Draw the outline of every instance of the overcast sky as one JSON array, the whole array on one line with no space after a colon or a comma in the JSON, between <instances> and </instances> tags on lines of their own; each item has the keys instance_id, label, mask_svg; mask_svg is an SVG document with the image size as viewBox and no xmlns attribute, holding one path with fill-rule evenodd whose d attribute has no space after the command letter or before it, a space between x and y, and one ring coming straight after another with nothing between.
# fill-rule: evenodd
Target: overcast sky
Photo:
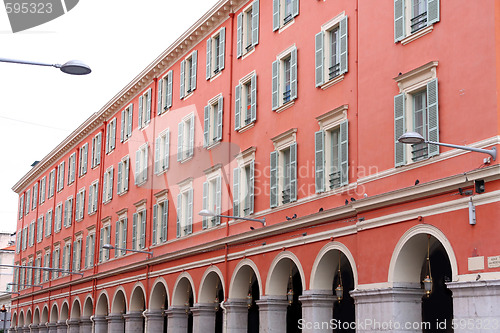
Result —
<instances>
[{"instance_id":1,"label":"overcast sky","mask_svg":"<svg viewBox=\"0 0 500 333\"><path fill-rule=\"evenodd\" d=\"M54 68L0 63L0 140L2 144L0 158L0 231L14 232L16 228L18 196L10 188L30 170L33 162L41 159L53 149L93 113L99 111L104 105L218 1L211 0L81 0L76 7L64 15L52 21L23 32L12 33L4 6L0 6L0 57L54 63L62 63L74 59L82 60L92 68L92 74L85 76L67 75Z\"/></svg>"}]
</instances>

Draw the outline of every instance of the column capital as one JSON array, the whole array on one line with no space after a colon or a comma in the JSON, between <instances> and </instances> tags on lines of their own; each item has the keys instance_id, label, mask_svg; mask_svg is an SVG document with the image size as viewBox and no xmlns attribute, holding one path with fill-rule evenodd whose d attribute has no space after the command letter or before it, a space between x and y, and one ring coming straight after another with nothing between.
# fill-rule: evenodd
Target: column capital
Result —
<instances>
[{"instance_id":1,"label":"column capital","mask_svg":"<svg viewBox=\"0 0 500 333\"><path fill-rule=\"evenodd\" d=\"M147 318L162 318L166 315L165 310L161 309L157 309L159 310L151 310L144 313L144 316Z\"/></svg>"},{"instance_id":2,"label":"column capital","mask_svg":"<svg viewBox=\"0 0 500 333\"><path fill-rule=\"evenodd\" d=\"M95 317L94 317L93 321L96 322L106 322L107 320L107 316L97 316Z\"/></svg>"},{"instance_id":3,"label":"column capital","mask_svg":"<svg viewBox=\"0 0 500 333\"><path fill-rule=\"evenodd\" d=\"M128 312L122 315L125 320L129 320L140 319L142 320L143 317L142 312L138 311L134 311L136 312Z\"/></svg>"},{"instance_id":4,"label":"column capital","mask_svg":"<svg viewBox=\"0 0 500 333\"><path fill-rule=\"evenodd\" d=\"M108 322L121 321L123 320L123 314L109 314L108 316L104 317ZM94 319L97 320L97 317Z\"/></svg>"},{"instance_id":5,"label":"column capital","mask_svg":"<svg viewBox=\"0 0 500 333\"><path fill-rule=\"evenodd\" d=\"M264 310L270 311L274 310L278 311L281 310L285 310L285 312L289 304L288 303L286 296L276 295L265 295L267 296L262 296L261 299L257 300L256 299L256 303L259 307L259 309Z\"/></svg>"},{"instance_id":6,"label":"column capital","mask_svg":"<svg viewBox=\"0 0 500 333\"><path fill-rule=\"evenodd\" d=\"M187 316L188 314L185 307L171 307L166 310L165 309L165 313L168 317L170 320L170 318L183 317Z\"/></svg>"},{"instance_id":7,"label":"column capital","mask_svg":"<svg viewBox=\"0 0 500 333\"><path fill-rule=\"evenodd\" d=\"M331 308L333 303L337 298L333 296L332 291L314 290L308 290L303 293L303 295L299 296L299 300L303 307L324 307Z\"/></svg>"},{"instance_id":8,"label":"column capital","mask_svg":"<svg viewBox=\"0 0 500 333\"><path fill-rule=\"evenodd\" d=\"M190 309L193 314L193 316L198 316L204 314L212 314L216 312L214 303L197 303L192 307Z\"/></svg>"}]
</instances>

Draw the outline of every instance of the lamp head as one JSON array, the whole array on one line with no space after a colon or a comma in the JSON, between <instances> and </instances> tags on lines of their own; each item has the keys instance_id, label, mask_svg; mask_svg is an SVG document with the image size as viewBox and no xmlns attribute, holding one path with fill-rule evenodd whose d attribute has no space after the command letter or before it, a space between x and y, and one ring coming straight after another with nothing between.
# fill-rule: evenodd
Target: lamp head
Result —
<instances>
[{"instance_id":1,"label":"lamp head","mask_svg":"<svg viewBox=\"0 0 500 333\"><path fill-rule=\"evenodd\" d=\"M110 244L105 244L101 247L103 247L103 249L109 249L107 250L115 249L113 248L115 247Z\"/></svg>"},{"instance_id":2,"label":"lamp head","mask_svg":"<svg viewBox=\"0 0 500 333\"><path fill-rule=\"evenodd\" d=\"M407 132L402 135L402 136L398 138L398 141L405 144L417 144L425 142L425 139L419 133L415 132Z\"/></svg>"},{"instance_id":3,"label":"lamp head","mask_svg":"<svg viewBox=\"0 0 500 333\"><path fill-rule=\"evenodd\" d=\"M201 210L198 214L201 216L208 217L212 217L216 215L215 213L209 210L205 209Z\"/></svg>"},{"instance_id":4,"label":"lamp head","mask_svg":"<svg viewBox=\"0 0 500 333\"><path fill-rule=\"evenodd\" d=\"M77 75L85 75L91 73L91 70L89 66L82 62L78 60L70 60L64 64L59 67L61 71L68 74Z\"/></svg>"}]
</instances>

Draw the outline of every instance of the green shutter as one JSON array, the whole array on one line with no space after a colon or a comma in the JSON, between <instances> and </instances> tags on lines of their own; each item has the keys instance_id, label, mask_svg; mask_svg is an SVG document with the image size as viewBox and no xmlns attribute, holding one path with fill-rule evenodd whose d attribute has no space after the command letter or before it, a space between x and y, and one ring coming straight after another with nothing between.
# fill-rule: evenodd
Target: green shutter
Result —
<instances>
[{"instance_id":1,"label":"green shutter","mask_svg":"<svg viewBox=\"0 0 500 333\"><path fill-rule=\"evenodd\" d=\"M173 72L171 69L167 74L167 78L168 82L167 87L167 99L166 104L167 102L167 108L171 108L172 106L172 98L173 80Z\"/></svg>"},{"instance_id":2,"label":"green shutter","mask_svg":"<svg viewBox=\"0 0 500 333\"><path fill-rule=\"evenodd\" d=\"M154 170L155 174L157 174L161 171L159 170L160 150L161 138L159 137L158 136L155 140L155 146L154 165Z\"/></svg>"},{"instance_id":3,"label":"green shutter","mask_svg":"<svg viewBox=\"0 0 500 333\"><path fill-rule=\"evenodd\" d=\"M99 262L102 262L103 260L103 254L104 236L104 228L101 228L100 231L100 236L99 253Z\"/></svg>"},{"instance_id":4,"label":"green shutter","mask_svg":"<svg viewBox=\"0 0 500 333\"><path fill-rule=\"evenodd\" d=\"M248 214L252 214L254 213L254 209L255 189L255 165L255 161L251 161L250 166L250 187L249 191L250 199L250 212L249 210Z\"/></svg>"},{"instance_id":5,"label":"green shutter","mask_svg":"<svg viewBox=\"0 0 500 333\"><path fill-rule=\"evenodd\" d=\"M188 234L190 234L192 233L193 223L193 189L190 189L188 192L188 214L187 218Z\"/></svg>"},{"instance_id":6,"label":"green shutter","mask_svg":"<svg viewBox=\"0 0 500 333\"><path fill-rule=\"evenodd\" d=\"M152 244L155 245L156 245L157 233L158 213L158 205L156 204L154 205L153 206L153 225Z\"/></svg>"},{"instance_id":7,"label":"green shutter","mask_svg":"<svg viewBox=\"0 0 500 333\"><path fill-rule=\"evenodd\" d=\"M118 251L116 248L120 247L119 240L119 232L120 226L119 228L120 221L116 221L115 224L115 247L114 254L115 258L118 257Z\"/></svg>"},{"instance_id":8,"label":"green shutter","mask_svg":"<svg viewBox=\"0 0 500 333\"><path fill-rule=\"evenodd\" d=\"M299 13L299 0L292 0L292 13L293 17L297 16Z\"/></svg>"},{"instance_id":9,"label":"green shutter","mask_svg":"<svg viewBox=\"0 0 500 333\"><path fill-rule=\"evenodd\" d=\"M427 25L429 25L438 22L440 19L440 0L426 0L428 1L427 8Z\"/></svg>"},{"instance_id":10,"label":"green shutter","mask_svg":"<svg viewBox=\"0 0 500 333\"><path fill-rule=\"evenodd\" d=\"M196 88L197 69L197 50L195 50L192 55L192 59L191 63L192 63L191 82L191 88L193 92Z\"/></svg>"},{"instance_id":11,"label":"green shutter","mask_svg":"<svg viewBox=\"0 0 500 333\"><path fill-rule=\"evenodd\" d=\"M220 215L221 213L221 206L222 202L221 193L221 176L218 176L216 179L216 196L215 200L216 206L216 214ZM216 225L220 225L221 219L219 215L217 218L216 216Z\"/></svg>"},{"instance_id":12,"label":"green shutter","mask_svg":"<svg viewBox=\"0 0 500 333\"><path fill-rule=\"evenodd\" d=\"M405 97L404 93L394 96L394 110L395 142L395 167L401 166L406 164L406 150L404 144L399 142L398 138L405 133Z\"/></svg>"},{"instance_id":13,"label":"green shutter","mask_svg":"<svg viewBox=\"0 0 500 333\"><path fill-rule=\"evenodd\" d=\"M106 153L108 153L110 152L109 147L110 136L110 132L111 122L107 124L106 129L106 138L105 147Z\"/></svg>"},{"instance_id":14,"label":"green shutter","mask_svg":"<svg viewBox=\"0 0 500 333\"><path fill-rule=\"evenodd\" d=\"M118 164L118 170L117 187L117 194L121 194L122 192L122 173L123 163L121 160ZM77 210L78 212L78 209Z\"/></svg>"},{"instance_id":15,"label":"green shutter","mask_svg":"<svg viewBox=\"0 0 500 333\"><path fill-rule=\"evenodd\" d=\"M290 202L293 202L297 200L297 143L293 143L290 147Z\"/></svg>"},{"instance_id":16,"label":"green shutter","mask_svg":"<svg viewBox=\"0 0 500 333\"><path fill-rule=\"evenodd\" d=\"M257 91L256 74L254 74L251 78L251 121L254 122L256 121L256 117L257 97Z\"/></svg>"},{"instance_id":17,"label":"green shutter","mask_svg":"<svg viewBox=\"0 0 500 333\"><path fill-rule=\"evenodd\" d=\"M122 142L124 141L125 121L125 110L122 110L121 115L121 123L120 138L120 142Z\"/></svg>"},{"instance_id":18,"label":"green shutter","mask_svg":"<svg viewBox=\"0 0 500 333\"><path fill-rule=\"evenodd\" d=\"M179 193L177 196L177 215L176 228L176 232L177 238L181 237L181 228L182 210L182 194Z\"/></svg>"},{"instance_id":19,"label":"green shutter","mask_svg":"<svg viewBox=\"0 0 500 333\"><path fill-rule=\"evenodd\" d=\"M219 48L220 50L218 62L219 66L219 70L223 70L225 65L225 27L223 27L220 32L219 39L220 46Z\"/></svg>"},{"instance_id":20,"label":"green shutter","mask_svg":"<svg viewBox=\"0 0 500 333\"><path fill-rule=\"evenodd\" d=\"M169 140L170 134L169 130L167 130L165 135L164 150L164 157L163 155L164 160L163 167L164 165L164 170L167 170L169 166Z\"/></svg>"},{"instance_id":21,"label":"green shutter","mask_svg":"<svg viewBox=\"0 0 500 333\"><path fill-rule=\"evenodd\" d=\"M270 154L270 208L277 207L278 203L278 152L273 150Z\"/></svg>"},{"instance_id":22,"label":"green shutter","mask_svg":"<svg viewBox=\"0 0 500 333\"><path fill-rule=\"evenodd\" d=\"M108 195L108 199L111 200L113 195L113 184L114 172L114 168L112 167L111 169L109 183Z\"/></svg>"},{"instance_id":23,"label":"green shutter","mask_svg":"<svg viewBox=\"0 0 500 333\"><path fill-rule=\"evenodd\" d=\"M220 141L222 140L222 136L223 116L223 96L220 96L218 99L217 121L217 140Z\"/></svg>"},{"instance_id":24,"label":"green shutter","mask_svg":"<svg viewBox=\"0 0 500 333\"><path fill-rule=\"evenodd\" d=\"M193 156L194 146L194 114L192 114L190 118L189 125L190 125L189 130L189 143L188 152L188 156Z\"/></svg>"},{"instance_id":25,"label":"green shutter","mask_svg":"<svg viewBox=\"0 0 500 333\"><path fill-rule=\"evenodd\" d=\"M316 193L320 193L325 191L325 153L324 149L325 131L321 130L315 133L315 181Z\"/></svg>"},{"instance_id":26,"label":"green shutter","mask_svg":"<svg viewBox=\"0 0 500 333\"><path fill-rule=\"evenodd\" d=\"M162 106L162 92L163 80L162 78L158 78L158 83L157 102L157 113L159 116L162 112L163 111Z\"/></svg>"},{"instance_id":27,"label":"green shutter","mask_svg":"<svg viewBox=\"0 0 500 333\"><path fill-rule=\"evenodd\" d=\"M277 60L272 63L272 110L276 110L279 106L279 60Z\"/></svg>"},{"instance_id":28,"label":"green shutter","mask_svg":"<svg viewBox=\"0 0 500 333\"><path fill-rule=\"evenodd\" d=\"M211 105L206 105L204 108L204 146L205 148L209 146L210 140L209 136L210 128L210 111Z\"/></svg>"},{"instance_id":29,"label":"green shutter","mask_svg":"<svg viewBox=\"0 0 500 333\"><path fill-rule=\"evenodd\" d=\"M204 210L205 210L209 209L208 204L208 190L209 185L208 182L205 181L203 184L203 189L202 206ZM203 216L202 219L202 228L205 229L208 227L208 218L207 216Z\"/></svg>"},{"instance_id":30,"label":"green shutter","mask_svg":"<svg viewBox=\"0 0 500 333\"><path fill-rule=\"evenodd\" d=\"M145 248L146 242L145 236L146 234L146 210L144 210L141 215L141 235L140 244L141 248Z\"/></svg>"},{"instance_id":31,"label":"green shutter","mask_svg":"<svg viewBox=\"0 0 500 333\"><path fill-rule=\"evenodd\" d=\"M280 0L273 0L273 31L275 31L279 29L280 25Z\"/></svg>"},{"instance_id":32,"label":"green shutter","mask_svg":"<svg viewBox=\"0 0 500 333\"><path fill-rule=\"evenodd\" d=\"M103 192L102 198L102 202L106 202L107 198L107 177L107 173L106 171L103 177L103 189L102 194Z\"/></svg>"},{"instance_id":33,"label":"green shutter","mask_svg":"<svg viewBox=\"0 0 500 333\"><path fill-rule=\"evenodd\" d=\"M178 133L177 152L177 161L182 161L183 159L183 137L184 123L181 121L178 125Z\"/></svg>"},{"instance_id":34,"label":"green shutter","mask_svg":"<svg viewBox=\"0 0 500 333\"><path fill-rule=\"evenodd\" d=\"M241 118L240 120L241 114L241 96L242 86L243 85L239 84L235 87L235 129L236 131L240 129L241 127Z\"/></svg>"},{"instance_id":35,"label":"green shutter","mask_svg":"<svg viewBox=\"0 0 500 333\"><path fill-rule=\"evenodd\" d=\"M168 200L165 200L163 203L163 208L161 220L161 240L162 242L166 242L167 240L167 235L168 215Z\"/></svg>"},{"instance_id":36,"label":"green shutter","mask_svg":"<svg viewBox=\"0 0 500 333\"><path fill-rule=\"evenodd\" d=\"M323 47L324 41L324 32L322 31L315 35L315 77L316 87L318 87L322 85L324 81L324 67L323 69L324 63Z\"/></svg>"},{"instance_id":37,"label":"green shutter","mask_svg":"<svg viewBox=\"0 0 500 333\"><path fill-rule=\"evenodd\" d=\"M124 249L126 249L127 245L127 230L128 218L125 218L123 223L122 238L122 246L120 246ZM126 250L122 250L122 255L124 255L126 254Z\"/></svg>"},{"instance_id":38,"label":"green shutter","mask_svg":"<svg viewBox=\"0 0 500 333\"><path fill-rule=\"evenodd\" d=\"M297 98L297 50L295 47L291 52L291 58L290 65L291 63L290 73L291 79L290 77L291 85L291 98L292 100Z\"/></svg>"},{"instance_id":39,"label":"green shutter","mask_svg":"<svg viewBox=\"0 0 500 333\"><path fill-rule=\"evenodd\" d=\"M137 186L140 182L140 180L139 178L141 174L140 169L140 149L136 151L135 169L135 183Z\"/></svg>"},{"instance_id":40,"label":"green shutter","mask_svg":"<svg viewBox=\"0 0 500 333\"><path fill-rule=\"evenodd\" d=\"M240 58L242 55L243 34L243 13L241 13L237 15L237 31L236 35L237 41L237 58Z\"/></svg>"},{"instance_id":41,"label":"green shutter","mask_svg":"<svg viewBox=\"0 0 500 333\"><path fill-rule=\"evenodd\" d=\"M395 42L397 42L401 40L405 37L405 0L394 0L394 30Z\"/></svg>"},{"instance_id":42,"label":"green shutter","mask_svg":"<svg viewBox=\"0 0 500 333\"><path fill-rule=\"evenodd\" d=\"M340 163L341 177L340 184L341 186L348 185L349 181L348 175L349 171L348 148L348 120L343 120L340 125L340 137L339 141L340 145Z\"/></svg>"},{"instance_id":43,"label":"green shutter","mask_svg":"<svg viewBox=\"0 0 500 333\"><path fill-rule=\"evenodd\" d=\"M185 67L186 65L185 60L183 60L181 61L180 80L180 98L183 99L185 95Z\"/></svg>"},{"instance_id":44,"label":"green shutter","mask_svg":"<svg viewBox=\"0 0 500 333\"><path fill-rule=\"evenodd\" d=\"M342 18L339 24L340 30L339 28L340 36L340 73L346 73L348 70L348 19L346 15L344 18Z\"/></svg>"},{"instance_id":45,"label":"green shutter","mask_svg":"<svg viewBox=\"0 0 500 333\"><path fill-rule=\"evenodd\" d=\"M147 91L146 109L146 120L145 122L147 125L150 121L151 117L151 106L152 92L152 88L149 88Z\"/></svg>"},{"instance_id":46,"label":"green shutter","mask_svg":"<svg viewBox=\"0 0 500 333\"><path fill-rule=\"evenodd\" d=\"M207 40L206 47L206 80L209 80L211 76L211 52L212 38L209 37Z\"/></svg>"},{"instance_id":47,"label":"green shutter","mask_svg":"<svg viewBox=\"0 0 500 333\"><path fill-rule=\"evenodd\" d=\"M138 128L142 128L144 126L142 126L143 108L143 95L139 96L139 103L138 120Z\"/></svg>"},{"instance_id":48,"label":"green shutter","mask_svg":"<svg viewBox=\"0 0 500 333\"><path fill-rule=\"evenodd\" d=\"M427 114L428 134L428 141L439 142L439 123L438 100L438 82L437 78L427 83L427 102L428 110ZM439 154L439 145L428 145L428 156L434 156Z\"/></svg>"},{"instance_id":49,"label":"green shutter","mask_svg":"<svg viewBox=\"0 0 500 333\"><path fill-rule=\"evenodd\" d=\"M240 215L240 191L239 187L240 175L240 169L237 167L233 169L233 215L239 217Z\"/></svg>"},{"instance_id":50,"label":"green shutter","mask_svg":"<svg viewBox=\"0 0 500 333\"><path fill-rule=\"evenodd\" d=\"M128 127L127 138L131 136L132 135L133 121L133 104L131 104L129 110L129 115L128 113L129 118Z\"/></svg>"},{"instance_id":51,"label":"green shutter","mask_svg":"<svg viewBox=\"0 0 500 333\"><path fill-rule=\"evenodd\" d=\"M253 4L252 5L252 45L255 46L259 43L259 0L255 0Z\"/></svg>"},{"instance_id":52,"label":"green shutter","mask_svg":"<svg viewBox=\"0 0 500 333\"><path fill-rule=\"evenodd\" d=\"M133 220L132 237L132 249L137 249L137 220L138 218L137 213L134 213L133 216Z\"/></svg>"},{"instance_id":53,"label":"green shutter","mask_svg":"<svg viewBox=\"0 0 500 333\"><path fill-rule=\"evenodd\" d=\"M106 244L111 244L111 227L110 225L105 229L107 229L106 240ZM109 257L110 250L108 248L105 253L106 260L109 260L110 255Z\"/></svg>"}]
</instances>

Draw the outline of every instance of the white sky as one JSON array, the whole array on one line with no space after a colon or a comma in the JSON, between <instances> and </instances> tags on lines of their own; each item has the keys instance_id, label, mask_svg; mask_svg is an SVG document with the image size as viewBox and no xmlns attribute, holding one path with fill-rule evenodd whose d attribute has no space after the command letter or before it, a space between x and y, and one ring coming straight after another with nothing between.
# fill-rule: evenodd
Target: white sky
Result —
<instances>
[{"instance_id":1,"label":"white sky","mask_svg":"<svg viewBox=\"0 0 500 333\"><path fill-rule=\"evenodd\" d=\"M0 161L0 231L14 232L16 228L18 196L10 188L31 169L31 164L36 160L40 160L54 148L93 113L98 111L116 94L218 1L215 0L81 0L77 6L66 14L52 21L26 31L13 34L4 7L0 4L0 57L54 63L62 63L74 59L82 60L92 68L92 74L85 76L74 76L65 74L54 68L0 63L0 140L1 144Z\"/></svg>"}]
</instances>

